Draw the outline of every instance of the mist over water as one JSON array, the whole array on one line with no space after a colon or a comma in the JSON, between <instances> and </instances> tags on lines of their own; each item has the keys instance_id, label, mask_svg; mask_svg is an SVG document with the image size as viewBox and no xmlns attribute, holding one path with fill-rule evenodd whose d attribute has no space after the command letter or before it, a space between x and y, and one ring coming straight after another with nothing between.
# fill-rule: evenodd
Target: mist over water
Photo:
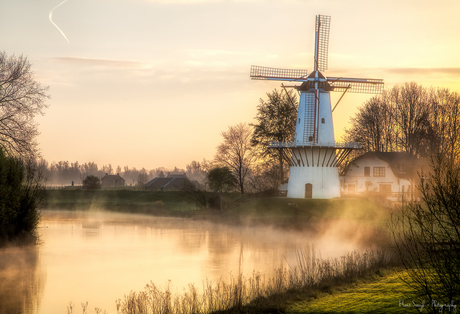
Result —
<instances>
[{"instance_id":1,"label":"mist over water","mask_svg":"<svg viewBox=\"0 0 460 314\"><path fill-rule=\"evenodd\" d=\"M363 235L358 225L345 226L331 220L316 227L314 232L281 230L269 227L230 226L183 218L169 218L101 212L44 211L39 227L40 243L39 247L13 247L0 249L0 313L66 313L69 302L75 303L74 314L81 311L80 302L89 302L89 309L100 308L116 314L115 300L132 291L141 291L150 280L160 287L170 283L173 291L180 291L190 283L194 283L199 289L205 279L213 281L220 279L228 280L239 271L239 261L242 257L242 272L249 275L255 270L269 277L277 267L296 267L296 250L311 244L320 252L322 257L333 257L342 255L354 249L364 249L372 245L368 235Z\"/></svg>"}]
</instances>

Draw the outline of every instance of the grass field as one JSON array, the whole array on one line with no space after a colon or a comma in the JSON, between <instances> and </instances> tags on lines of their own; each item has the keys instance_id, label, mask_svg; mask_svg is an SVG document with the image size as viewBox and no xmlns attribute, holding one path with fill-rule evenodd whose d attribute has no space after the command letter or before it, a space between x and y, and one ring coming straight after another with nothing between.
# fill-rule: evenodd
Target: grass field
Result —
<instances>
[{"instance_id":1,"label":"grass field","mask_svg":"<svg viewBox=\"0 0 460 314\"><path fill-rule=\"evenodd\" d=\"M383 270L380 277L375 277L359 281L351 285L336 288L332 293L323 293L315 298L311 297L300 301L294 302L287 307L286 313L290 314L311 313L414 313L418 312L414 305L422 304L421 300L413 299L411 291L405 283L399 277L405 272L401 271L387 271Z\"/></svg>"},{"instance_id":2,"label":"grass field","mask_svg":"<svg viewBox=\"0 0 460 314\"><path fill-rule=\"evenodd\" d=\"M47 200L46 209L75 210L107 210L121 212L126 212L165 215L174 215L180 213L191 212L196 210L196 206L185 196L178 192L157 192L145 191L123 190L73 190L59 189L57 190L46 190L46 197Z\"/></svg>"}]
</instances>

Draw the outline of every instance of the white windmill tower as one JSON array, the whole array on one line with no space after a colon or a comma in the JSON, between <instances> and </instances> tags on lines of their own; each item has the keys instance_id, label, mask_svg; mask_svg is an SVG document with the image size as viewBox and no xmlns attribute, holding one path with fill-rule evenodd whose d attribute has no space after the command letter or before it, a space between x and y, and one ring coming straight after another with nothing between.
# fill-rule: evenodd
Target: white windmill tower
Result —
<instances>
[{"instance_id":1,"label":"white windmill tower","mask_svg":"<svg viewBox=\"0 0 460 314\"><path fill-rule=\"evenodd\" d=\"M352 150L360 147L359 143L335 143L332 113L338 102L332 110L331 106L330 91L343 91L340 101L346 92L365 93L380 93L383 89L383 79L371 79L332 77L325 77L320 71L327 70L327 58L330 23L330 16L317 15L315 33L314 71L310 73L306 70L296 69L285 69L251 66L251 78L255 79L299 82L303 84L294 87L300 92L300 96L295 134L293 142L272 142L269 147L278 148L284 147L288 153L286 157L290 165L290 171L287 196L293 198L329 198L340 197L340 185L338 171L338 166L348 155Z\"/></svg>"}]
</instances>

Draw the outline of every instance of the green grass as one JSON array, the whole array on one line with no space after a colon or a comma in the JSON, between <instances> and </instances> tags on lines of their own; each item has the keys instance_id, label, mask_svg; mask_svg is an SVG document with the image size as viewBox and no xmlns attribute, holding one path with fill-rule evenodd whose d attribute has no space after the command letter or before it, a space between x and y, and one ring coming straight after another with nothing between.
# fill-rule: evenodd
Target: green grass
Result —
<instances>
[{"instance_id":1,"label":"green grass","mask_svg":"<svg viewBox=\"0 0 460 314\"><path fill-rule=\"evenodd\" d=\"M71 190L62 189L58 190L46 190L47 202L46 209L83 210L107 210L119 212L144 213L148 214L171 215L192 211L196 209L195 204L190 202L181 192L158 192L144 191L122 190L98 190L94 191L86 190Z\"/></svg>"},{"instance_id":2,"label":"green grass","mask_svg":"<svg viewBox=\"0 0 460 314\"><path fill-rule=\"evenodd\" d=\"M322 199L292 199L280 197L266 197L253 199L240 205L231 211L243 214L247 216L271 216L276 218L286 216L290 216L294 215L306 218L310 216L330 219L344 218L343 219L372 220L382 215L382 212L387 212L388 210L367 199L332 199L328 200Z\"/></svg>"},{"instance_id":3,"label":"green grass","mask_svg":"<svg viewBox=\"0 0 460 314\"><path fill-rule=\"evenodd\" d=\"M291 199L279 197L268 197L264 198L255 198L243 203L238 206L223 213L222 216L227 222L233 222L239 224L258 225L270 225L301 230L322 228L326 225L348 223L364 226L370 230L375 229L386 229L387 218L389 217L389 209L365 199L339 199L325 200L303 199Z\"/></svg>"},{"instance_id":4,"label":"green grass","mask_svg":"<svg viewBox=\"0 0 460 314\"><path fill-rule=\"evenodd\" d=\"M349 286L340 287L330 293L324 293L313 297L309 297L304 300L295 302L288 306L286 313L290 314L311 313L412 313L416 312L412 303L413 299L411 290L399 277L404 273L401 271L394 271L387 273L383 272L382 277L374 277L374 278L356 282ZM414 303L420 303L416 299Z\"/></svg>"}]
</instances>

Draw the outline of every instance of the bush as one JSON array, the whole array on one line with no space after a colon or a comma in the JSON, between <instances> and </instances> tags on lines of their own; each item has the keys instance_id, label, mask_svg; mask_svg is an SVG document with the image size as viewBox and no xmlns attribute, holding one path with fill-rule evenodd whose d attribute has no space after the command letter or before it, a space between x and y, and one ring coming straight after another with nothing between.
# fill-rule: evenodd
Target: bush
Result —
<instances>
[{"instance_id":1,"label":"bush","mask_svg":"<svg viewBox=\"0 0 460 314\"><path fill-rule=\"evenodd\" d=\"M83 180L82 185L83 183L83 188L89 190L93 190L100 189L101 187L100 179L97 177L93 175L89 175Z\"/></svg>"},{"instance_id":2,"label":"bush","mask_svg":"<svg viewBox=\"0 0 460 314\"><path fill-rule=\"evenodd\" d=\"M0 245L10 240L14 240L20 238L36 239L35 231L40 217L38 209L44 198L43 189L41 183L41 177L35 170L33 162L24 162L17 158L6 156L1 148L0 150Z\"/></svg>"}]
</instances>

